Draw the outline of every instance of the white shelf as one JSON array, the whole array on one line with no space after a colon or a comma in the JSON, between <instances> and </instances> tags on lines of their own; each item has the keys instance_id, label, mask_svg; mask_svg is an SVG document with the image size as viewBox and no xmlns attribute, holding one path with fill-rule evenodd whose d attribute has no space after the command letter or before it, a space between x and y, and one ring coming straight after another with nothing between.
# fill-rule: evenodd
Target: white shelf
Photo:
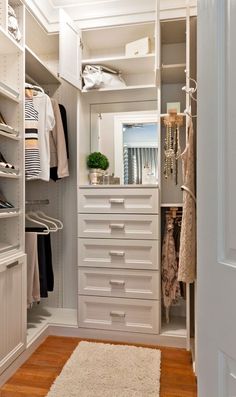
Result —
<instances>
[{"instance_id":1,"label":"white shelf","mask_svg":"<svg viewBox=\"0 0 236 397\"><path fill-rule=\"evenodd\" d=\"M166 84L185 83L186 79L185 68L186 70L186 64L172 64L170 65L162 65L161 70L161 77L162 83Z\"/></svg>"},{"instance_id":2,"label":"white shelf","mask_svg":"<svg viewBox=\"0 0 236 397\"><path fill-rule=\"evenodd\" d=\"M17 103L19 103L19 93L17 91L13 90L4 83L2 86L0 81L0 96L3 96Z\"/></svg>"},{"instance_id":3,"label":"white shelf","mask_svg":"<svg viewBox=\"0 0 236 397\"><path fill-rule=\"evenodd\" d=\"M11 208L13 209L8 208L10 209L6 209L6 212L0 212L0 219L3 219L12 218L20 215L20 213L18 209ZM11 211L13 212L10 212Z\"/></svg>"},{"instance_id":4,"label":"white shelf","mask_svg":"<svg viewBox=\"0 0 236 397\"><path fill-rule=\"evenodd\" d=\"M0 129L0 136L6 137L7 138L13 140L19 141L20 139L20 137L18 136L13 135L15 134L6 133L8 132L2 131Z\"/></svg>"},{"instance_id":5,"label":"white shelf","mask_svg":"<svg viewBox=\"0 0 236 397\"><path fill-rule=\"evenodd\" d=\"M151 53L144 56L126 57L128 56L117 57L113 57L86 59L82 61L83 66L87 64L93 65L102 65L115 70L122 72L122 75L131 74L138 74L150 72L154 72L155 66L155 54Z\"/></svg>"},{"instance_id":6,"label":"white shelf","mask_svg":"<svg viewBox=\"0 0 236 397\"><path fill-rule=\"evenodd\" d=\"M25 46L25 64L26 74L28 75L36 82L40 85L49 84L61 84L61 82L57 75L49 69L29 47Z\"/></svg>"},{"instance_id":7,"label":"white shelf","mask_svg":"<svg viewBox=\"0 0 236 397\"><path fill-rule=\"evenodd\" d=\"M16 253L19 247L19 245L13 245L6 243L4 243L0 242L0 257L2 261L2 256L6 257L11 256L15 253Z\"/></svg>"},{"instance_id":8,"label":"white shelf","mask_svg":"<svg viewBox=\"0 0 236 397\"><path fill-rule=\"evenodd\" d=\"M12 54L20 52L23 54L24 51L22 46L21 46L0 26L0 40L1 44L0 49L0 54L3 55Z\"/></svg>"},{"instance_id":9,"label":"white shelf","mask_svg":"<svg viewBox=\"0 0 236 397\"><path fill-rule=\"evenodd\" d=\"M183 207L183 203L164 203L160 205L162 206L161 207L165 208L170 207Z\"/></svg>"},{"instance_id":10,"label":"white shelf","mask_svg":"<svg viewBox=\"0 0 236 397\"><path fill-rule=\"evenodd\" d=\"M15 179L19 179L20 175L13 174L9 173L5 173L1 171L1 168L0 171L0 179L2 178Z\"/></svg>"},{"instance_id":11,"label":"white shelf","mask_svg":"<svg viewBox=\"0 0 236 397\"><path fill-rule=\"evenodd\" d=\"M28 309L27 314L27 344L29 344L40 335L40 333L44 331L49 325L58 326L65 326L78 327L77 316L77 310L75 309L50 308L35 304L32 309Z\"/></svg>"},{"instance_id":12,"label":"white shelf","mask_svg":"<svg viewBox=\"0 0 236 397\"><path fill-rule=\"evenodd\" d=\"M144 89L156 89L156 86L153 84L149 84L145 85L135 85L122 87L112 88L114 87L108 88L91 89L89 90L83 89L82 92L85 93L97 92L97 91L101 92L114 91L131 90Z\"/></svg>"}]
</instances>

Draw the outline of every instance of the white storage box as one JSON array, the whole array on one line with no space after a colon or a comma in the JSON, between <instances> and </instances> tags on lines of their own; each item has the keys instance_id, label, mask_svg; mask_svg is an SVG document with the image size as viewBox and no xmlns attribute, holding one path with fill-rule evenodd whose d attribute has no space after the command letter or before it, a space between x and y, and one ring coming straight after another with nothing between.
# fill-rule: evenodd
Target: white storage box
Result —
<instances>
[{"instance_id":1,"label":"white storage box","mask_svg":"<svg viewBox=\"0 0 236 397\"><path fill-rule=\"evenodd\" d=\"M126 44L125 49L125 55L130 57L131 56L140 56L148 54L150 51L150 39L147 37L140 39Z\"/></svg>"}]
</instances>

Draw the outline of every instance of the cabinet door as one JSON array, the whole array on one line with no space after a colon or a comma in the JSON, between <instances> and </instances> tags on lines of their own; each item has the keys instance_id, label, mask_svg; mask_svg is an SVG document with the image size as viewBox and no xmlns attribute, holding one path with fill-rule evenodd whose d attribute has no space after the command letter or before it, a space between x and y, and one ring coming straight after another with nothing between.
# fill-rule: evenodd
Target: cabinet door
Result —
<instances>
[{"instance_id":1,"label":"cabinet door","mask_svg":"<svg viewBox=\"0 0 236 397\"><path fill-rule=\"evenodd\" d=\"M26 341L26 272L25 263L22 259L21 260L13 261L4 265L0 274L0 287L1 291L0 312L1 316L0 335L0 373L25 349Z\"/></svg>"},{"instance_id":2,"label":"cabinet door","mask_svg":"<svg viewBox=\"0 0 236 397\"><path fill-rule=\"evenodd\" d=\"M73 22L70 18L64 11L65 10L60 9L60 19L59 42L59 73L61 78L62 78L77 88L81 89L82 85L81 76L81 36L80 31Z\"/></svg>"}]
</instances>

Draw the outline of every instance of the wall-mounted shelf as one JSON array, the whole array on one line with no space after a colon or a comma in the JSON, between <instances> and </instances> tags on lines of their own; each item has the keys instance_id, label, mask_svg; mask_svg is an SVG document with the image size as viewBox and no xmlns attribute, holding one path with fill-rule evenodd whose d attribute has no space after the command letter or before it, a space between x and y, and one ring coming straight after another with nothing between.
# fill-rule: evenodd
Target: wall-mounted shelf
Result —
<instances>
[{"instance_id":1,"label":"wall-mounted shelf","mask_svg":"<svg viewBox=\"0 0 236 397\"><path fill-rule=\"evenodd\" d=\"M3 96L17 103L19 103L19 94L18 92L13 90L5 84L4 84L0 82L0 96Z\"/></svg>"},{"instance_id":2,"label":"wall-mounted shelf","mask_svg":"<svg viewBox=\"0 0 236 397\"><path fill-rule=\"evenodd\" d=\"M101 92L105 92L112 91L112 92L116 91L129 90L146 89L156 89L156 86L153 84L149 84L145 85L133 85L122 87L112 88L108 88L92 89L88 90L84 89L81 91L84 93L89 93L98 91Z\"/></svg>"},{"instance_id":3,"label":"wall-mounted shelf","mask_svg":"<svg viewBox=\"0 0 236 397\"><path fill-rule=\"evenodd\" d=\"M25 46L25 64L26 74L28 75L36 82L40 85L51 84L56 84L58 85L62 83L55 73L51 71L29 47Z\"/></svg>"},{"instance_id":4,"label":"wall-mounted shelf","mask_svg":"<svg viewBox=\"0 0 236 397\"><path fill-rule=\"evenodd\" d=\"M14 179L19 179L19 175L8 173L4 173L0 168L0 180L1 178Z\"/></svg>"},{"instance_id":5,"label":"wall-mounted shelf","mask_svg":"<svg viewBox=\"0 0 236 397\"><path fill-rule=\"evenodd\" d=\"M5 258L5 254L8 253L9 255L13 255L15 251L16 254L19 247L19 245L14 245L6 243L0 242L0 258L3 253Z\"/></svg>"},{"instance_id":6,"label":"wall-mounted shelf","mask_svg":"<svg viewBox=\"0 0 236 397\"><path fill-rule=\"evenodd\" d=\"M183 207L183 203L165 203L161 204L162 209L163 208L176 207Z\"/></svg>"},{"instance_id":7,"label":"wall-mounted shelf","mask_svg":"<svg viewBox=\"0 0 236 397\"><path fill-rule=\"evenodd\" d=\"M4 31L4 30L0 25L0 42L1 40L0 52L1 56L3 53L4 55L9 54L14 54L20 52L23 54L24 50L23 47L18 44L8 33Z\"/></svg>"},{"instance_id":8,"label":"wall-mounted shelf","mask_svg":"<svg viewBox=\"0 0 236 397\"><path fill-rule=\"evenodd\" d=\"M11 140L19 141L20 139L20 137L18 136L14 136L16 135L8 133L4 131L2 131L0 129L0 136L7 138Z\"/></svg>"},{"instance_id":9,"label":"wall-mounted shelf","mask_svg":"<svg viewBox=\"0 0 236 397\"><path fill-rule=\"evenodd\" d=\"M17 208L11 208L7 209L1 209L0 212L0 219L12 218L20 215L19 209Z\"/></svg>"},{"instance_id":10,"label":"wall-mounted shelf","mask_svg":"<svg viewBox=\"0 0 236 397\"><path fill-rule=\"evenodd\" d=\"M184 83L185 85L186 79L186 73L185 75L186 64L172 64L170 65L162 65L161 71L162 77L162 82L163 84L167 84Z\"/></svg>"}]
</instances>

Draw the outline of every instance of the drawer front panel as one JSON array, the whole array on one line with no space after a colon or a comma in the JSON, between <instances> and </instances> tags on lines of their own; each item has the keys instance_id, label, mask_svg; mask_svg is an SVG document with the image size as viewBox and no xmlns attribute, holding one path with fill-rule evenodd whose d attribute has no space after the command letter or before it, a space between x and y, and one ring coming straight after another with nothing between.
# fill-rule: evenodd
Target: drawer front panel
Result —
<instances>
[{"instance_id":1,"label":"drawer front panel","mask_svg":"<svg viewBox=\"0 0 236 397\"><path fill-rule=\"evenodd\" d=\"M94 267L122 268L127 269L152 269L150 270L159 269L159 263L160 257L159 252L160 246L159 241L145 240L147 241L127 240L97 239L78 239L78 248L79 266Z\"/></svg>"},{"instance_id":2,"label":"drawer front panel","mask_svg":"<svg viewBox=\"0 0 236 397\"><path fill-rule=\"evenodd\" d=\"M112 214L107 215L89 214L79 214L79 223L78 227L79 233L79 237L92 238L117 238L140 239L157 239L158 237L159 215L116 215Z\"/></svg>"},{"instance_id":3,"label":"drawer front panel","mask_svg":"<svg viewBox=\"0 0 236 397\"><path fill-rule=\"evenodd\" d=\"M144 300L136 299L127 299L79 296L79 327L116 330L134 332L158 334L159 332L159 301Z\"/></svg>"},{"instance_id":4,"label":"drawer front panel","mask_svg":"<svg viewBox=\"0 0 236 397\"><path fill-rule=\"evenodd\" d=\"M80 268L79 273L79 293L83 295L93 295L128 298L153 299L159 299L159 271L146 271L103 269Z\"/></svg>"},{"instance_id":5,"label":"drawer front panel","mask_svg":"<svg viewBox=\"0 0 236 397\"><path fill-rule=\"evenodd\" d=\"M158 213L159 211L158 188L152 188L120 189L114 188L112 189L102 188L79 189L79 212L86 213Z\"/></svg>"}]
</instances>

